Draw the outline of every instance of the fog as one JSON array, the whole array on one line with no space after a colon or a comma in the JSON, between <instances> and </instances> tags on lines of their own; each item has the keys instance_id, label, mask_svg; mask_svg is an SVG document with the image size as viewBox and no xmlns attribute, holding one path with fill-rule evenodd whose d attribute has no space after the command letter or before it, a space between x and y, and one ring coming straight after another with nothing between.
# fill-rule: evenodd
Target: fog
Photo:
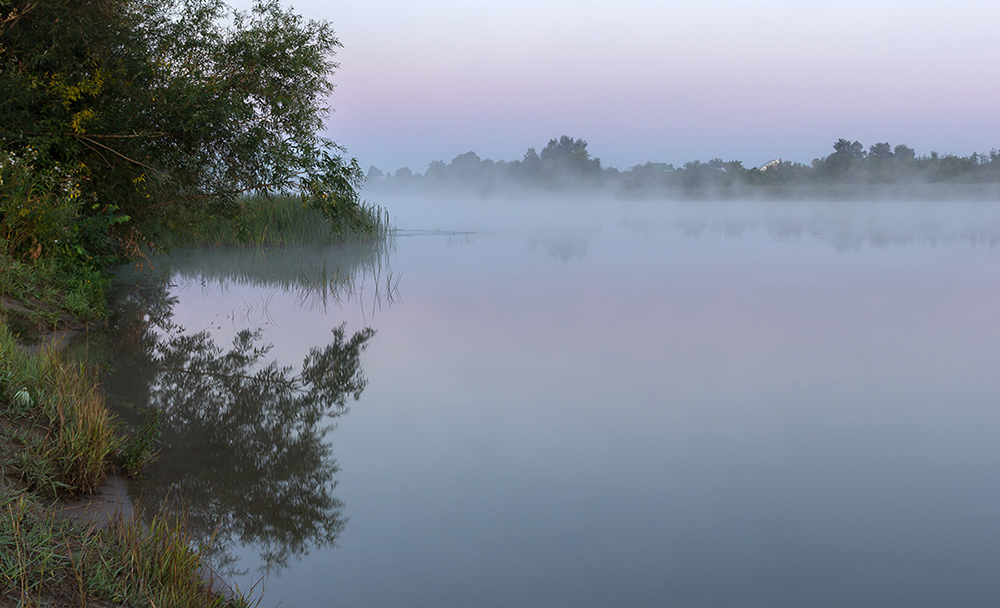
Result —
<instances>
[{"instance_id":1,"label":"fog","mask_svg":"<svg viewBox=\"0 0 1000 608\"><path fill-rule=\"evenodd\" d=\"M521 159L511 161L484 159L472 150L456 156L448 163L435 159L422 174L404 166L388 173L372 165L367 172L367 190L373 197L393 193L495 197L500 196L564 195L632 199L690 200L911 200L929 201L952 200L979 201L1000 199L1000 153L995 148L987 153L973 152L965 156L934 151L921 155L905 144L876 143L867 147L860 142L840 139L833 143L833 152L808 164L777 158L756 167L746 167L741 160L693 160L680 165L651 161L625 169L603 166L600 158L592 154L585 140L564 136L550 140L539 152L529 147Z\"/></svg>"},{"instance_id":2,"label":"fog","mask_svg":"<svg viewBox=\"0 0 1000 608\"><path fill-rule=\"evenodd\" d=\"M996 605L1000 531L997 518L997 391L1000 201L665 200L568 189L509 193L383 191L372 198L389 210L395 230L391 241L248 251L179 252L154 264L170 277L149 289L129 289L116 317L119 353L107 390L135 418L148 406L163 410L166 447L148 474L140 497L153 503L182 490L194 533L216 534L215 558L242 589L271 572L261 606L590 606L879 606ZM323 395L280 388L309 375L314 351L365 378L364 393L347 401L351 386L334 386L330 416L309 419ZM191 331L172 333L153 326L158 317ZM232 381L214 372L234 361L240 364ZM378 304L373 293L391 277L391 293Z\"/></svg>"},{"instance_id":3,"label":"fog","mask_svg":"<svg viewBox=\"0 0 1000 608\"><path fill-rule=\"evenodd\" d=\"M620 227L643 239L678 236L695 239L705 235L739 236L751 232L764 233L775 239L802 239L820 241L839 251L871 247L887 247L914 244L933 245L962 242L994 248L1000 245L1000 205L988 201L934 200L833 201L701 200L673 201L649 200L613 200L592 193L587 196L551 195L543 196L417 196L387 193L378 201L390 209L399 234L446 234L459 243L497 234L522 238L528 247L544 249L554 258L565 261L586 256L589 247L609 226Z\"/></svg>"},{"instance_id":4,"label":"fog","mask_svg":"<svg viewBox=\"0 0 1000 608\"><path fill-rule=\"evenodd\" d=\"M197 513L235 523L219 533L235 541L232 554L250 574L236 581L249 585L263 570L262 546L286 549L287 566L269 580L264 606L529 606L910 605L994 605L998 596L997 450L998 326L1000 203L955 201L630 200L567 191L510 195L385 193L378 198L396 225L395 248L280 252L277 256L228 250L175 262L175 323L209 329L214 345L227 345L245 317L231 311L265 300L269 316L261 334L280 366L297 365L303 353L326 345L330 328L377 330L361 360L368 386L333 432L308 445L301 462L265 469L277 461L268 443L236 437L233 448L210 441L237 418L215 413L229 402L209 383L194 385L206 407L175 397L169 376L146 375L170 411L207 416L208 425L174 425L208 446L179 452L168 474L201 492ZM301 268L325 267L370 277L384 261L401 280L393 302L366 316L352 300L318 307L302 300ZM278 500L248 502L235 488L244 483L267 498L301 495L321 507L301 516ZM246 406L253 421L298 408L302 402L286 398L280 410L254 399ZM298 436L265 424L280 446L297 446ZM214 480L202 469L250 463ZM336 485L326 486L294 485L314 478ZM316 536L302 523L321 522Z\"/></svg>"}]
</instances>

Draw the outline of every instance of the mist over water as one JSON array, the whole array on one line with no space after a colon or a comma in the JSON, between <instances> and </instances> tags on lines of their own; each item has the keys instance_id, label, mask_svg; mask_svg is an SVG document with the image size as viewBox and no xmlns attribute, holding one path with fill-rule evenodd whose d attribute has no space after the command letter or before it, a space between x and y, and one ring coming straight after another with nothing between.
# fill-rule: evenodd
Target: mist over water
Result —
<instances>
[{"instance_id":1,"label":"mist over water","mask_svg":"<svg viewBox=\"0 0 1000 608\"><path fill-rule=\"evenodd\" d=\"M188 254L178 260L165 289L170 320L226 349L243 329L259 330L259 344L274 344L266 356L297 373L310 349L324 349L331 357L351 354L330 332L342 326L345 340L371 327L356 365L368 384L320 423L293 433L269 423L279 449L254 456L254 433L230 435L234 448L201 433L187 433L190 443L168 452L145 495L159 497L156 485L193 483L206 529L223 520L228 562L241 589L256 581L269 554L285 558L273 567L262 605L394 606L886 606L992 605L1000 599L1000 519L1000 448L997 444L1000 341L1000 203L868 202L667 202L558 198L384 197L399 230L389 248ZM264 411L291 421L315 402L275 391L276 402L248 401L250 420ZM232 479L253 479L264 506L248 509ZM167 408L182 414L213 410L175 394ZM337 268L338 283L306 278L301 268ZM133 393L169 395L163 376ZM303 298L321 283L341 297ZM219 466L218 474L176 474ZM226 408L240 412L239 399L226 397ZM232 431L226 417L205 416ZM311 509L295 508L297 491ZM244 477L222 470L231 461ZM219 457L235 448L240 459Z\"/></svg>"},{"instance_id":2,"label":"mist over water","mask_svg":"<svg viewBox=\"0 0 1000 608\"><path fill-rule=\"evenodd\" d=\"M529 147L523 158L511 161L482 159L473 150L456 156L448 163L433 160L422 174L404 166L389 174L372 165L367 171L367 188L378 196L404 193L408 195L507 197L531 198L564 195L575 199L596 198L669 200L784 201L971 201L1000 200L1000 151L974 152L966 156L933 152L918 156L916 150L904 144L876 143L867 148L859 141L836 140L832 153L807 163L775 158L759 166L746 166L738 159L691 160L677 166L653 160L627 168L606 167L588 148L587 141L564 136L550 140L540 153Z\"/></svg>"}]
</instances>

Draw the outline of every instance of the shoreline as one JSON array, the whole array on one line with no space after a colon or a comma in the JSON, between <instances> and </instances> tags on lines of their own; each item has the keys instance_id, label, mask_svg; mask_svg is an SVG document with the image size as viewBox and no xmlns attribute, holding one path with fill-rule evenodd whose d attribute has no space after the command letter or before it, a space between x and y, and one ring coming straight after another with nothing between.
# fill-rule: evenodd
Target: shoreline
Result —
<instances>
[{"instance_id":1,"label":"shoreline","mask_svg":"<svg viewBox=\"0 0 1000 608\"><path fill-rule=\"evenodd\" d=\"M31 319L32 309L5 296L0 301L0 330L6 343L21 355L7 349L6 361L0 361L0 458L0 506L6 507L0 515L0 550L12 541L11 549L28 554L13 573L0 569L0 607L7 600L57 605L68 600L116 606L132 604L135 600L116 601L104 596L108 594L85 586L80 568L100 567L76 561L110 552L121 560L134 550L145 553L140 559L170 561L172 552L182 557L192 570L170 571L178 579L164 584L178 584L202 599L188 605L245 606L248 600L237 595L229 583L188 547L181 520L160 512L147 522L139 517L140 510L128 494L128 479L109 461L103 465L102 480L95 486L84 486L82 492L64 484L38 486L23 468L39 445L24 438L41 430L47 450L58 450L60 432L31 421L44 406L34 402L26 413L17 414L16 398L28 388L17 389L21 381L32 386L30 393L37 402L46 398L45 391L60 391L59 385L45 389L46 383L96 382L69 366L69 379L60 379L63 368L58 364L46 374L44 361L61 360L60 354L75 338L104 325L102 321L81 324L61 315L58 328L40 326L26 342L23 335L12 335L8 320L12 314ZM130 588L149 602L154 601L141 590L164 581L144 583L143 564L125 564L131 571L114 575L103 584L121 590ZM101 419L113 425L114 445L123 445L127 440L100 396L96 401ZM30 383L10 371L16 359L35 360L36 376ZM69 555L61 560L64 575L43 561L39 571L26 562L34 555ZM51 549L36 545L33 530L40 525L50 532L46 542L56 543ZM95 407L95 403L79 406L69 402L59 408ZM99 390L96 384L89 385L89 394ZM67 410L68 421L79 415ZM70 585L74 571L77 582ZM163 566L152 566L155 573ZM122 540L127 544L116 550Z\"/></svg>"}]
</instances>

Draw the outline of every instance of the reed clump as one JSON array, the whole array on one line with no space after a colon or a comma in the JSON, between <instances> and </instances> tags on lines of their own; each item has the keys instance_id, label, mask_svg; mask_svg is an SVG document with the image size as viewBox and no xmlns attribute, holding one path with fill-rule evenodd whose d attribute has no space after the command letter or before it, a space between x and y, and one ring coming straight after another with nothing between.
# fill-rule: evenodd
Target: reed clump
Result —
<instances>
[{"instance_id":1,"label":"reed clump","mask_svg":"<svg viewBox=\"0 0 1000 608\"><path fill-rule=\"evenodd\" d=\"M227 217L218 215L202 219L195 225L172 229L165 229L158 240L159 245L167 249L206 247L279 247L336 243L348 238L383 239L389 236L391 229L387 212L376 205L362 203L334 219L327 213L309 204L301 196L249 196L240 200L233 214Z\"/></svg>"}]
</instances>

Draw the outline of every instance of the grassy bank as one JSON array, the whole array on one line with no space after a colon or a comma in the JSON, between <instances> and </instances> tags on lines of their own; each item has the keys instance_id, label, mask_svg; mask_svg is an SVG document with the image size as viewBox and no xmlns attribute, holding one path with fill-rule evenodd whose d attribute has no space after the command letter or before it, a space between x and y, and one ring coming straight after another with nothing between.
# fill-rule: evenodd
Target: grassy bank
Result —
<instances>
[{"instance_id":1,"label":"grassy bank","mask_svg":"<svg viewBox=\"0 0 1000 608\"><path fill-rule=\"evenodd\" d=\"M110 283L105 275L94 268L76 267L54 258L48 258L34 261L13 257L4 250L4 243L0 240L0 297L9 302L7 308L12 308L14 303L22 304L20 314L25 322L53 327L72 322L87 322L103 318L107 314L104 293Z\"/></svg>"},{"instance_id":2,"label":"grassy bank","mask_svg":"<svg viewBox=\"0 0 1000 608\"><path fill-rule=\"evenodd\" d=\"M199 550L189 545L184 519L160 513L143 524L137 517L116 519L100 530L57 516L59 499L89 492L98 487L112 468L124 465L135 466L135 454L143 452L142 441L121 436L116 420L108 413L94 375L79 364L69 365L53 352L24 353L4 321L0 319L0 456L4 462L0 485L0 605L34 606L57 605L88 605L96 600L118 605L162 607L223 606L226 600L213 595L202 582Z\"/></svg>"},{"instance_id":3,"label":"grassy bank","mask_svg":"<svg viewBox=\"0 0 1000 608\"><path fill-rule=\"evenodd\" d=\"M165 515L156 516L146 525L136 519L117 518L102 530L58 517L27 493L0 487L0 605L33 606L112 605L142 607L221 607L227 605L226 599L213 595L199 577L200 563L199 553L188 545L183 522ZM229 605L247 605L243 599Z\"/></svg>"}]
</instances>

